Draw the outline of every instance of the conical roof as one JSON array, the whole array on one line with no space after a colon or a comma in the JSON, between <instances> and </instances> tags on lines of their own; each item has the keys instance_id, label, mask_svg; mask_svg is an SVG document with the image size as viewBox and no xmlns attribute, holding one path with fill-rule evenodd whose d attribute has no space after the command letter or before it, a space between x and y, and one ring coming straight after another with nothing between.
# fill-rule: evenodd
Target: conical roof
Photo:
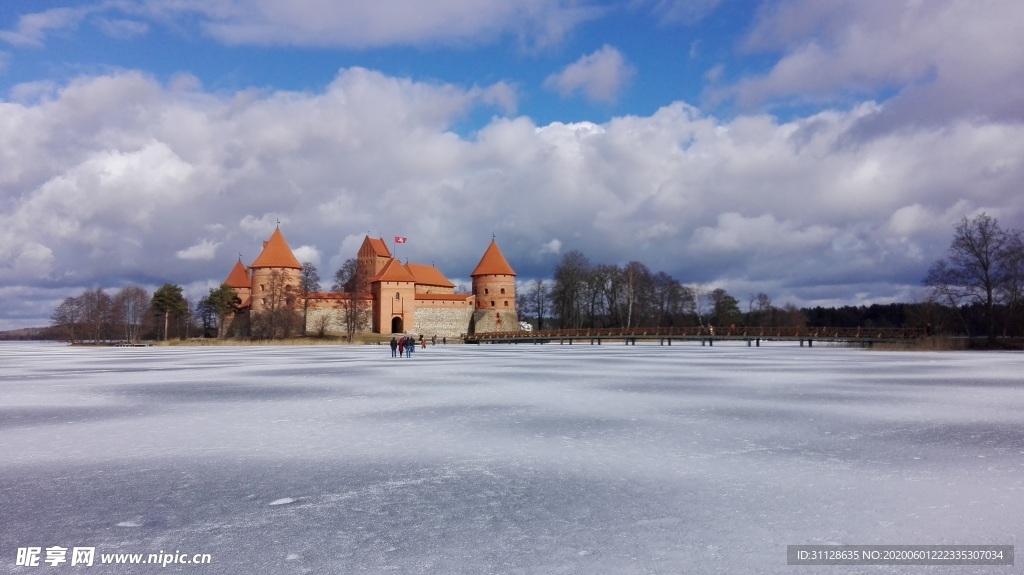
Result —
<instances>
[{"instance_id":1,"label":"conical roof","mask_svg":"<svg viewBox=\"0 0 1024 575\"><path fill-rule=\"evenodd\" d=\"M493 238L492 241L485 252L479 263L471 275L471 277L486 275L516 275L514 271L508 263Z\"/></svg>"},{"instance_id":2,"label":"conical roof","mask_svg":"<svg viewBox=\"0 0 1024 575\"><path fill-rule=\"evenodd\" d=\"M276 229L269 240L265 243L262 251L250 267L255 268L284 268L301 269L302 266L295 257L291 249L279 229Z\"/></svg>"},{"instance_id":3,"label":"conical roof","mask_svg":"<svg viewBox=\"0 0 1024 575\"><path fill-rule=\"evenodd\" d=\"M245 267L240 257L225 281L224 284L232 288L251 288L251 280Z\"/></svg>"}]
</instances>

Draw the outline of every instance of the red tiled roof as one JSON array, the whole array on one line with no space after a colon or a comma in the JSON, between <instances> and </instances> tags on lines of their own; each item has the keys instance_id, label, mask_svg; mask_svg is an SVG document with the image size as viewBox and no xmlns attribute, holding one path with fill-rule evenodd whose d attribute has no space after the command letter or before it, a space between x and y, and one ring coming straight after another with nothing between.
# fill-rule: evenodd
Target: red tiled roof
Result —
<instances>
[{"instance_id":1,"label":"red tiled roof","mask_svg":"<svg viewBox=\"0 0 1024 575\"><path fill-rule=\"evenodd\" d=\"M492 240L476 268L472 273L471 277L483 275L516 275L514 271L508 263L494 240Z\"/></svg>"},{"instance_id":2,"label":"red tiled roof","mask_svg":"<svg viewBox=\"0 0 1024 575\"><path fill-rule=\"evenodd\" d=\"M407 269L399 263L397 259L392 258L387 262L382 270L374 277L370 279L370 283L375 283L384 281L391 282L415 282L415 279Z\"/></svg>"},{"instance_id":3,"label":"red tiled roof","mask_svg":"<svg viewBox=\"0 0 1024 575\"><path fill-rule=\"evenodd\" d=\"M441 287L450 288L455 288L454 284L447 279L436 267L427 265L406 263L404 267L413 277L417 284Z\"/></svg>"},{"instance_id":4,"label":"red tiled roof","mask_svg":"<svg viewBox=\"0 0 1024 575\"><path fill-rule=\"evenodd\" d=\"M364 243L368 243L372 251L379 257L385 257L390 258L391 254L383 238L376 239L366 236Z\"/></svg>"},{"instance_id":5,"label":"red tiled roof","mask_svg":"<svg viewBox=\"0 0 1024 575\"><path fill-rule=\"evenodd\" d=\"M301 269L302 266L295 257L291 249L279 229L276 229L270 238L264 245L263 250L250 267L253 268L284 268Z\"/></svg>"},{"instance_id":6,"label":"red tiled roof","mask_svg":"<svg viewBox=\"0 0 1024 575\"><path fill-rule=\"evenodd\" d=\"M236 263L226 280L223 282L228 286L234 288L251 288L251 280L247 270L241 260L240 258Z\"/></svg>"}]
</instances>

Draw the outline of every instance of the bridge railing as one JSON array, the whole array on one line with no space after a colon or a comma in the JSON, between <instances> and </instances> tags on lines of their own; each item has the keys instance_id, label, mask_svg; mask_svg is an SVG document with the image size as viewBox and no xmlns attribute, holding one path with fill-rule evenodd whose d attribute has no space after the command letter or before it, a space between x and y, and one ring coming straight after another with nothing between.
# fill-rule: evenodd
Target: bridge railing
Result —
<instances>
[{"instance_id":1,"label":"bridge railing","mask_svg":"<svg viewBox=\"0 0 1024 575\"><path fill-rule=\"evenodd\" d=\"M890 340L907 340L925 337L926 331L920 328L877 328L855 327L851 328L795 327L760 327L734 326L719 328L694 326L689 327L609 328L571 329L526 331L510 331L482 333L465 336L471 340L511 340L515 339L532 340L555 339L616 338L669 338L673 337L690 338L731 338L844 339L863 340L867 339Z\"/></svg>"}]
</instances>

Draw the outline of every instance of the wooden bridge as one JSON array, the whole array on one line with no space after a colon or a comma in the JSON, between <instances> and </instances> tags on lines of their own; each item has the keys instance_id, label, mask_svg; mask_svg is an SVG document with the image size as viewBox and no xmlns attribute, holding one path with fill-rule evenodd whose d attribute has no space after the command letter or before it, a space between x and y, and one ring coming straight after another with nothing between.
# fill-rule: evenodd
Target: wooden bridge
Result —
<instances>
[{"instance_id":1,"label":"wooden bridge","mask_svg":"<svg viewBox=\"0 0 1024 575\"><path fill-rule=\"evenodd\" d=\"M812 346L814 341L825 342L857 343L867 346L882 342L906 342L926 337L926 330L917 328L825 328L803 327L738 327L720 328L698 327L673 327L669 328L623 328L523 331L483 333L464 336L464 341L471 344L490 343L529 343L536 344L555 343L571 345L575 342L588 342L592 345L599 345L604 341L622 341L627 345L635 345L637 341L658 341L660 345L672 345L673 341L700 341L702 345L713 346L715 341L746 341L748 346L760 346L761 341L793 341Z\"/></svg>"}]
</instances>

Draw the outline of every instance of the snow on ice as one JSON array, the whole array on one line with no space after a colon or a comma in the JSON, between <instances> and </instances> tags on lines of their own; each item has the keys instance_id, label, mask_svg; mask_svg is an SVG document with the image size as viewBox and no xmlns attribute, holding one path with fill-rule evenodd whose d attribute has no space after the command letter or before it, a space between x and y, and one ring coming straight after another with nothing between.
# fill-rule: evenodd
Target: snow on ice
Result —
<instances>
[{"instance_id":1,"label":"snow on ice","mask_svg":"<svg viewBox=\"0 0 1024 575\"><path fill-rule=\"evenodd\" d=\"M704 347L677 343L673 345L437 346L394 360L386 346L82 348L33 343L0 344L0 572L89 572L81 566L16 567L17 548L92 546L98 553L209 553L212 565L105 565L95 572L326 573L904 573L907 566L787 567L787 544L1021 544L1024 509L1024 355L1013 353L909 353L788 345ZM916 567L914 573L1008 573L1020 567Z\"/></svg>"}]
</instances>

